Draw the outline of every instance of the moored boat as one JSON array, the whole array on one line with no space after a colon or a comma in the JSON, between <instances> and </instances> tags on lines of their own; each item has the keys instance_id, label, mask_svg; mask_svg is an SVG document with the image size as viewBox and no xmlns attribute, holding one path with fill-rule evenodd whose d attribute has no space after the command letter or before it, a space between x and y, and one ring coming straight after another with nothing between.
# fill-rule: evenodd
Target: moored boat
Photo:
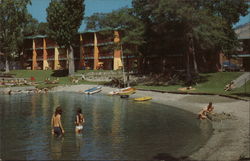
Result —
<instances>
[{"instance_id":1,"label":"moored boat","mask_svg":"<svg viewBox=\"0 0 250 161\"><path fill-rule=\"evenodd\" d=\"M96 86L98 87L95 87L88 89L83 92L86 94L92 94L100 92L102 87L100 86Z\"/></svg>"},{"instance_id":2,"label":"moored boat","mask_svg":"<svg viewBox=\"0 0 250 161\"><path fill-rule=\"evenodd\" d=\"M128 92L126 91L130 91L135 88L130 87L127 87L125 88L117 89L112 91L107 94L110 95L118 95L119 93Z\"/></svg>"},{"instance_id":3,"label":"moored boat","mask_svg":"<svg viewBox=\"0 0 250 161\"><path fill-rule=\"evenodd\" d=\"M133 99L136 101L145 101L153 99L151 98L153 97L144 96L146 97L141 97Z\"/></svg>"},{"instance_id":4,"label":"moored boat","mask_svg":"<svg viewBox=\"0 0 250 161\"><path fill-rule=\"evenodd\" d=\"M130 95L135 93L136 91L136 89L135 88L131 88L129 89L128 89L124 91L119 92L118 94L121 95Z\"/></svg>"}]
</instances>

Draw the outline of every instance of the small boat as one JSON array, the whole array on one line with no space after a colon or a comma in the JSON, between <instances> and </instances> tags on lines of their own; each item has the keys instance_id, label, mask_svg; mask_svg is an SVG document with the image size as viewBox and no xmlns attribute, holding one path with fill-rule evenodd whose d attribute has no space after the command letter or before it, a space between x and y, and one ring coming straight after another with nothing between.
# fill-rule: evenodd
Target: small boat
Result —
<instances>
[{"instance_id":1,"label":"small boat","mask_svg":"<svg viewBox=\"0 0 250 161\"><path fill-rule=\"evenodd\" d=\"M98 87L94 87L84 91L85 94L92 94L100 92L102 87L100 86L96 86Z\"/></svg>"},{"instance_id":2,"label":"small boat","mask_svg":"<svg viewBox=\"0 0 250 161\"><path fill-rule=\"evenodd\" d=\"M133 99L136 101L145 101L153 99L151 98L153 97L144 96L146 97L141 97Z\"/></svg>"},{"instance_id":3,"label":"small boat","mask_svg":"<svg viewBox=\"0 0 250 161\"><path fill-rule=\"evenodd\" d=\"M125 87L127 88L117 89L108 93L108 95L116 95L123 92L129 91L134 88L130 87Z\"/></svg>"},{"instance_id":4,"label":"small boat","mask_svg":"<svg viewBox=\"0 0 250 161\"><path fill-rule=\"evenodd\" d=\"M130 89L123 91L122 91L117 94L122 95L130 95L135 93L136 91L136 89L134 88L130 88Z\"/></svg>"}]
</instances>

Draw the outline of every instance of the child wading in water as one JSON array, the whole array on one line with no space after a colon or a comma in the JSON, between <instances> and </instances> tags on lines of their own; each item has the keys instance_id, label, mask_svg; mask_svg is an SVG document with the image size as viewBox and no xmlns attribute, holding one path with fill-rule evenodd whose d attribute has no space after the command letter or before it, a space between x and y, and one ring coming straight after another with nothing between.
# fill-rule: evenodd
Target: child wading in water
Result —
<instances>
[{"instance_id":1,"label":"child wading in water","mask_svg":"<svg viewBox=\"0 0 250 161\"><path fill-rule=\"evenodd\" d=\"M80 133L83 129L83 125L85 121L83 116L82 111L79 107L77 110L77 112L75 122L76 127L75 128L76 133Z\"/></svg>"},{"instance_id":2,"label":"child wading in water","mask_svg":"<svg viewBox=\"0 0 250 161\"><path fill-rule=\"evenodd\" d=\"M55 111L55 112L52 117L51 121L51 125L52 131L51 130L52 134L54 134L56 136L62 136L60 135L64 134L64 130L61 122L61 118L62 110L60 106L58 106Z\"/></svg>"}]
</instances>

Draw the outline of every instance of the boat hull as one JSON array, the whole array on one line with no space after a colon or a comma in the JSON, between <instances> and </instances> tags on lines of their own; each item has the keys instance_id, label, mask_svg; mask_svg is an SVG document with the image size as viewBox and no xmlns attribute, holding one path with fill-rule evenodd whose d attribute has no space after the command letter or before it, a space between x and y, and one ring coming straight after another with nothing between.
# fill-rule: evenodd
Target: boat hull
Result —
<instances>
[{"instance_id":1,"label":"boat hull","mask_svg":"<svg viewBox=\"0 0 250 161\"><path fill-rule=\"evenodd\" d=\"M133 100L138 101L144 101L151 100L153 98L151 97L139 97L141 98L136 98Z\"/></svg>"},{"instance_id":2,"label":"boat hull","mask_svg":"<svg viewBox=\"0 0 250 161\"><path fill-rule=\"evenodd\" d=\"M84 91L85 94L92 94L100 92L102 87L98 86L98 87L91 88L87 90Z\"/></svg>"},{"instance_id":3,"label":"boat hull","mask_svg":"<svg viewBox=\"0 0 250 161\"><path fill-rule=\"evenodd\" d=\"M127 88L117 89L108 93L108 95L117 95L121 94L121 95L125 94L126 96L126 93L129 93L134 90L135 92L135 89L131 87L125 87Z\"/></svg>"}]
</instances>

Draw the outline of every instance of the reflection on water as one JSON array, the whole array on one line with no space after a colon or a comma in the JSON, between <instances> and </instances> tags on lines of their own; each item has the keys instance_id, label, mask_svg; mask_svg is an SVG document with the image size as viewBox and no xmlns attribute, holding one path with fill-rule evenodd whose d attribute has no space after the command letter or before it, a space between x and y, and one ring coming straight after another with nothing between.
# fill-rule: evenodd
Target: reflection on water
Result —
<instances>
[{"instance_id":1,"label":"reflection on water","mask_svg":"<svg viewBox=\"0 0 250 161\"><path fill-rule=\"evenodd\" d=\"M51 139L51 146L50 144L51 150L50 150L52 158L55 160L57 160L61 158L62 156L62 148L64 140L63 136L62 138L57 138L52 136Z\"/></svg>"},{"instance_id":2,"label":"reflection on water","mask_svg":"<svg viewBox=\"0 0 250 161\"><path fill-rule=\"evenodd\" d=\"M95 160L102 159L106 160L109 159L141 159L139 160L151 159L160 154L169 154L176 157L188 155L195 151L205 143L211 134L211 125L206 123L200 124L199 120L195 119L195 115L178 109L149 102L141 103L137 103L130 100L96 94L91 96L73 93L56 93L52 94L28 95L0 95L0 134L1 138L0 147L0 158L12 160L37 159L42 160L51 159L55 160L80 159L91 159ZM65 131L65 136L58 138L51 136L50 119L57 105L61 105L63 110L62 121ZM75 111L77 107L82 108L86 123L82 134L75 134L74 125Z\"/></svg>"}]
</instances>

